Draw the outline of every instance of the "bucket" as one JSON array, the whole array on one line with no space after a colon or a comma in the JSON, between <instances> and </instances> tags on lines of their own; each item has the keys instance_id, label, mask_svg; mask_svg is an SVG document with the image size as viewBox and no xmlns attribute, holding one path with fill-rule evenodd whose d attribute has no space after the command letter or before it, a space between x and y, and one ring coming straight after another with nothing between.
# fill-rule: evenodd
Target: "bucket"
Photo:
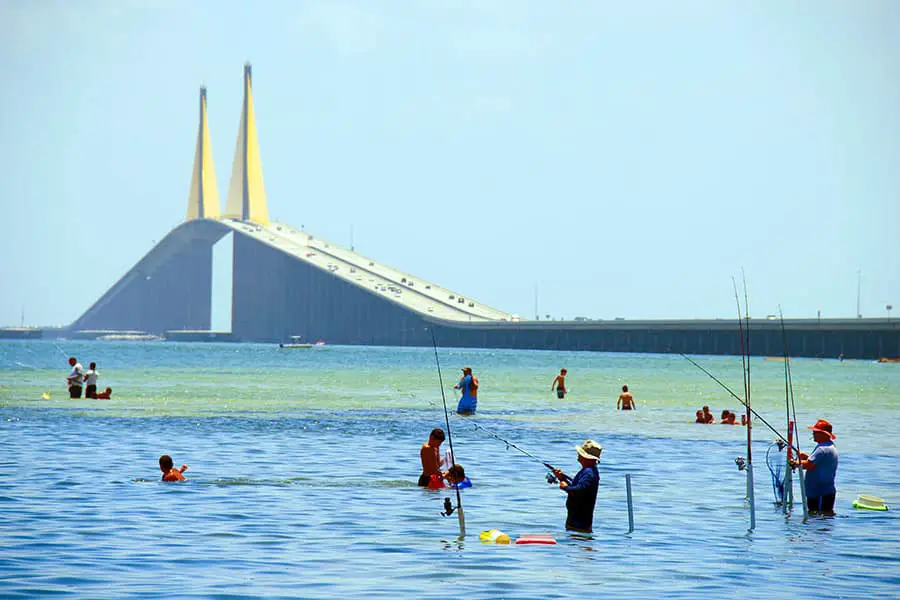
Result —
<instances>
[{"instance_id":1,"label":"bucket","mask_svg":"<svg viewBox=\"0 0 900 600\"><path fill-rule=\"evenodd\" d=\"M881 511L886 511L888 508L883 499L873 496L861 494L854 500L852 506L857 509Z\"/></svg>"},{"instance_id":2,"label":"bucket","mask_svg":"<svg viewBox=\"0 0 900 600\"><path fill-rule=\"evenodd\" d=\"M494 529L481 532L480 537L481 542L486 543L509 544L511 540L509 536L501 531Z\"/></svg>"}]
</instances>

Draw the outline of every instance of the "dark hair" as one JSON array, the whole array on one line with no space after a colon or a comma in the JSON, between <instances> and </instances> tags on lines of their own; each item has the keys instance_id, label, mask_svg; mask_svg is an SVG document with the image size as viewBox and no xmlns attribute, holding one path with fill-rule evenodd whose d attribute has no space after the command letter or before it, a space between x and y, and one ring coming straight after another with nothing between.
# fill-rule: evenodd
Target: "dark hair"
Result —
<instances>
[{"instance_id":1,"label":"dark hair","mask_svg":"<svg viewBox=\"0 0 900 600\"><path fill-rule=\"evenodd\" d=\"M89 366L91 370L96 368L96 364L95 362L91 362Z\"/></svg>"},{"instance_id":2,"label":"dark hair","mask_svg":"<svg viewBox=\"0 0 900 600\"><path fill-rule=\"evenodd\" d=\"M567 369L566 368L562 368L560 372L563 373L567 373Z\"/></svg>"},{"instance_id":3,"label":"dark hair","mask_svg":"<svg viewBox=\"0 0 900 600\"><path fill-rule=\"evenodd\" d=\"M623 385L622 387L622 391L624 392L628 392L628 387L627 385Z\"/></svg>"},{"instance_id":4,"label":"dark hair","mask_svg":"<svg viewBox=\"0 0 900 600\"><path fill-rule=\"evenodd\" d=\"M161 469L168 471L173 468L173 459L168 455L162 455L159 459L159 464Z\"/></svg>"},{"instance_id":5,"label":"dark hair","mask_svg":"<svg viewBox=\"0 0 900 600\"><path fill-rule=\"evenodd\" d=\"M436 428L431 431L430 437L432 437L436 439L441 441L445 440L445 434L443 430L439 428Z\"/></svg>"},{"instance_id":6,"label":"dark hair","mask_svg":"<svg viewBox=\"0 0 900 600\"><path fill-rule=\"evenodd\" d=\"M461 481L465 479L465 472L463 466L459 464L453 464L448 471L449 475L454 479Z\"/></svg>"}]
</instances>

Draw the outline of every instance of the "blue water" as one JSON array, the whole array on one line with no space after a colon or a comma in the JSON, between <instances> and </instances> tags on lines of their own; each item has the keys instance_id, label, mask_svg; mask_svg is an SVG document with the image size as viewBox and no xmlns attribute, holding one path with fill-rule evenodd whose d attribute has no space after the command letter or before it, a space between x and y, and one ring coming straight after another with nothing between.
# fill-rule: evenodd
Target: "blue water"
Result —
<instances>
[{"instance_id":1,"label":"blue water","mask_svg":"<svg viewBox=\"0 0 900 600\"><path fill-rule=\"evenodd\" d=\"M750 532L744 477L733 461L747 452L743 427L693 425L693 412L703 404L742 412L738 403L695 367L675 356L519 351L439 350L449 406L456 405L452 387L463 364L472 365L480 380L478 416L450 419L455 452L476 487L462 492L468 535L459 540L458 519L440 516L445 493L417 489L418 450L432 428L445 426L433 350L343 347L291 351L260 345L40 341L0 343L0 597L171 598L385 597L564 598L590 595L621 598L676 597L807 598L824 594L836 598L894 598L900 586L897 512L855 511L850 505L859 492L882 496L893 509L900 501L900 444L892 429L900 396L900 365L810 360L792 360L798 418L803 425L825 417L834 423L839 452L837 517L802 521L799 509L787 517L775 506L764 455L774 436L758 421L753 430L758 527ZM578 469L573 446L591 437L604 445L593 536L573 536L564 531L565 494L545 482L541 464L472 426L473 421L571 473ZM752 360L754 406L775 428L785 428L783 362ZM68 400L63 383L68 353L99 364L101 386L114 388L113 401ZM512 535L551 533L560 543L553 547L480 544L478 532L497 528ZM737 391L742 388L739 358L702 356L698 360ZM163 452L190 466L185 483L161 484L156 460ZM639 400L636 413L616 413L614 400L625 382ZM561 366L569 368L570 396L561 402L548 388ZM628 534L624 474L633 477L635 532ZM803 432L801 443L808 452L812 442Z\"/></svg>"}]
</instances>

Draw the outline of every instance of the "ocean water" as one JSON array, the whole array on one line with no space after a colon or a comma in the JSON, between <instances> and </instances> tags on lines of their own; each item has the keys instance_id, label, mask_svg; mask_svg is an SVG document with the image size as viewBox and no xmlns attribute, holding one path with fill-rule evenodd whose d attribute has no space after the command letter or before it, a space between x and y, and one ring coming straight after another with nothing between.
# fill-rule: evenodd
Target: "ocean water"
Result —
<instances>
[{"instance_id":1,"label":"ocean water","mask_svg":"<svg viewBox=\"0 0 900 600\"><path fill-rule=\"evenodd\" d=\"M462 492L468 536L460 540L457 516L440 516L446 492L416 488L419 448L432 428L446 426L433 348L326 347L286 351L270 345L33 341L0 344L0 597L181 598L465 597L470 598L670 597L807 598L890 598L900 590L898 437L895 432L900 385L900 365L795 358L791 363L798 420L804 426L824 417L834 424L839 453L837 516L802 522L800 510L786 516L775 503L764 455L776 436L756 420L753 449L757 527L750 532L744 477L733 460L747 453L744 427L693 424L694 411L707 403L717 416L725 407L741 414L740 404L702 372L679 356L531 351L438 349L444 393L451 411L457 401L452 389L462 365L472 365L480 381L478 415L467 418L449 416L455 454L475 486ZM545 481L545 467L486 432L493 433L573 475L578 467L573 446L591 437L604 445L593 536L571 535L564 530L565 494ZM751 362L753 408L780 432L785 428L784 361L754 358ZM99 363L100 388L113 387L112 401L68 400L65 388L68 355ZM554 547L480 544L478 533L497 528L513 536L549 532L559 541ZM738 394L743 392L740 357L695 357ZM190 466L185 483L161 484L156 460L163 452ZM852 509L851 502L860 492L880 496L894 509L884 513ZM626 383L639 401L637 412L616 412L616 397ZM559 401L549 386L560 367L568 368L569 397ZM628 534L625 475L632 475L635 529ZM808 452L813 444L804 428L799 442Z\"/></svg>"}]
</instances>

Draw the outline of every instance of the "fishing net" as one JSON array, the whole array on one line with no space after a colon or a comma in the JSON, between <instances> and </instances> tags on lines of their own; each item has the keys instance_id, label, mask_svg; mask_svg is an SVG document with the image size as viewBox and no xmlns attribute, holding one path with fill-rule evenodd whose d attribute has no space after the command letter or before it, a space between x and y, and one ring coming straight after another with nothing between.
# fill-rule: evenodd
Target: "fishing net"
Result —
<instances>
[{"instance_id":1,"label":"fishing net","mask_svg":"<svg viewBox=\"0 0 900 600\"><path fill-rule=\"evenodd\" d=\"M773 491L776 503L780 504L784 502L785 486L785 478L788 470L787 459L787 445L779 439L768 446L766 454L766 464L771 474Z\"/></svg>"}]
</instances>

